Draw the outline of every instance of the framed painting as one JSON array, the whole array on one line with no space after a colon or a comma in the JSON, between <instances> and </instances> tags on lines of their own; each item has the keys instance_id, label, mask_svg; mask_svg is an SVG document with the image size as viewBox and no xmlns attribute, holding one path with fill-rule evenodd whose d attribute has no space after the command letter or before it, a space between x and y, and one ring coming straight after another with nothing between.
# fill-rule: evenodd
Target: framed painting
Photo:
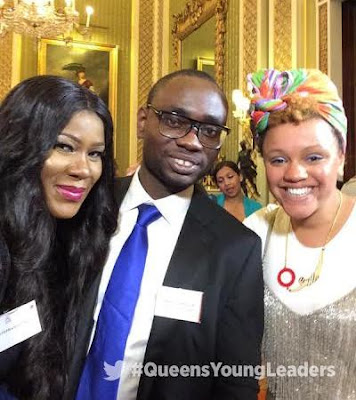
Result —
<instances>
[{"instance_id":1,"label":"framed painting","mask_svg":"<svg viewBox=\"0 0 356 400\"><path fill-rule=\"evenodd\" d=\"M38 57L38 75L47 74L61 76L77 82L98 94L105 102L108 106L112 115L115 128L116 125L117 103L117 82L118 60L118 46L114 45L105 45L74 41L69 44L62 40L42 39L39 42ZM113 147L116 149L116 139Z\"/></svg>"},{"instance_id":2,"label":"framed painting","mask_svg":"<svg viewBox=\"0 0 356 400\"><path fill-rule=\"evenodd\" d=\"M214 58L197 57L197 70L203 71L207 73L213 77L214 79L215 77L215 63Z\"/></svg>"}]
</instances>

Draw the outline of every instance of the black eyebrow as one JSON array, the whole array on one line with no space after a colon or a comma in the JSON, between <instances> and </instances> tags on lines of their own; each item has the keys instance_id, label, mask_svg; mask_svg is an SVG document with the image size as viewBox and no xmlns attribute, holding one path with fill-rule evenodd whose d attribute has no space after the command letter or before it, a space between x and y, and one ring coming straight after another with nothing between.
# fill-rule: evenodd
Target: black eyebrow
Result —
<instances>
[{"instance_id":1,"label":"black eyebrow","mask_svg":"<svg viewBox=\"0 0 356 400\"><path fill-rule=\"evenodd\" d=\"M65 136L71 139L76 142L76 143L81 144L81 140L76 137L76 136L69 133L63 132L62 132L57 136ZM93 147L100 146L104 146L105 148L105 143L101 142L98 142L93 144Z\"/></svg>"},{"instance_id":2,"label":"black eyebrow","mask_svg":"<svg viewBox=\"0 0 356 400\"><path fill-rule=\"evenodd\" d=\"M210 115L208 115L204 116L205 121L198 120L190 117L190 115L187 111L183 109L178 107L179 108L174 108L169 111L167 110L163 110L161 111L172 112L178 115L186 118L192 121L199 122L197 123L204 124L211 124L216 125L220 127L226 127L218 121L214 116Z\"/></svg>"}]
</instances>

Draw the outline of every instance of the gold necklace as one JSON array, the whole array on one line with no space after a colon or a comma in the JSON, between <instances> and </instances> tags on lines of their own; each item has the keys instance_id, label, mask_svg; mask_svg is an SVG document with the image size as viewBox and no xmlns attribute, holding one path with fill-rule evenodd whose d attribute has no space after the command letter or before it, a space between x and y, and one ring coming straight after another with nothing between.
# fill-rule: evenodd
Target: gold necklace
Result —
<instances>
[{"instance_id":1,"label":"gold necklace","mask_svg":"<svg viewBox=\"0 0 356 400\"><path fill-rule=\"evenodd\" d=\"M289 230L286 237L285 254L285 261L284 266L279 272L277 276L278 283L289 291L291 292L295 292L312 285L314 283L319 279L323 264L325 247L329 241L332 232L338 217L342 204L343 196L342 198L342 193L338 190L339 196L339 205L333 221L320 252L319 258L315 270L308 278L302 277L298 278L299 286L291 288L295 281L295 273L292 269L287 267L288 251L288 237L291 230L291 221L289 225ZM286 281L282 276L289 275L290 279Z\"/></svg>"}]
</instances>

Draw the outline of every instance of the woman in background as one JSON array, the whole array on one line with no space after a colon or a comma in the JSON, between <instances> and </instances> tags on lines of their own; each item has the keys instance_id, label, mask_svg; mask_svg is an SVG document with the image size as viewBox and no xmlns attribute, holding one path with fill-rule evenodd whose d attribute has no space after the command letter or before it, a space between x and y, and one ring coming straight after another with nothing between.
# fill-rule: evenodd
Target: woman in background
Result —
<instances>
[{"instance_id":1,"label":"woman in background","mask_svg":"<svg viewBox=\"0 0 356 400\"><path fill-rule=\"evenodd\" d=\"M112 120L105 103L93 93L77 84L55 76L37 76L21 82L9 93L0 106L0 271L1 277L0 296L0 311L4 313L35 300L42 331L34 336L0 353L1 391L2 398L13 398L8 392L20 399L34 399L39 400L62 399L66 376L76 338L76 330L83 300L92 282L100 272L105 260L110 238L116 227L116 211L113 198L113 153Z\"/></svg>"},{"instance_id":2,"label":"woman in background","mask_svg":"<svg viewBox=\"0 0 356 400\"><path fill-rule=\"evenodd\" d=\"M261 204L251 199L244 195L241 186L241 177L239 169L236 163L232 161L221 161L216 166L214 172L214 178L219 188L222 193L216 196L217 203L236 218L241 221L248 216L262 207Z\"/></svg>"},{"instance_id":3,"label":"woman in background","mask_svg":"<svg viewBox=\"0 0 356 400\"><path fill-rule=\"evenodd\" d=\"M287 399L300 400L356 400L356 334L356 271L353 253L356 235L356 216L355 199L342 194L336 187L338 174L342 172L345 157L347 122L343 107L335 86L326 75L317 70L301 69L281 72L274 70L260 71L249 76L253 91L251 114L252 129L264 160L269 188L280 205L261 209L243 222L261 237L263 246L263 263L265 286L265 315L264 358L274 376L267 376L269 391L267 399L283 400Z\"/></svg>"}]
</instances>

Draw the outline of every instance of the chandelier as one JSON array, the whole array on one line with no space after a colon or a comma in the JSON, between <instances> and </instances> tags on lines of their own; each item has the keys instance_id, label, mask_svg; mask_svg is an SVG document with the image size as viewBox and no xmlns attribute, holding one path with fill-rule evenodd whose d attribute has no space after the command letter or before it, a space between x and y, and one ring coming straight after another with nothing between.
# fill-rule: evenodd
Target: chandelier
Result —
<instances>
[{"instance_id":1,"label":"chandelier","mask_svg":"<svg viewBox=\"0 0 356 400\"><path fill-rule=\"evenodd\" d=\"M64 7L55 9L55 0L14 0L10 2L9 0L0 0L0 36L5 35L7 31L12 31L16 33L39 38L44 37L54 37L71 31L75 28L79 28L79 14L75 7L75 0L64 0ZM90 17L94 11L91 7L87 7L87 16L85 29L89 28Z\"/></svg>"}]
</instances>

